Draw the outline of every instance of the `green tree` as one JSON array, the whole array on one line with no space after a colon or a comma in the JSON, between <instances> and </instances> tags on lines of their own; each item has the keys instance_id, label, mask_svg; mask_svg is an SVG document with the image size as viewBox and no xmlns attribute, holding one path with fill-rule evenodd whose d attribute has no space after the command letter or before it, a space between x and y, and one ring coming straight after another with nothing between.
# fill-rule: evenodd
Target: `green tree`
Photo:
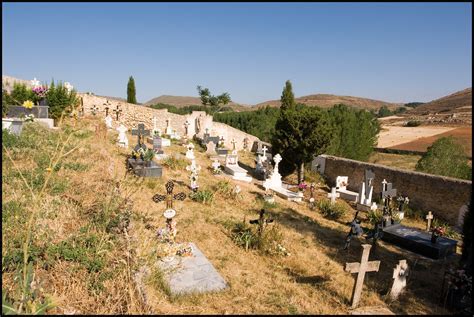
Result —
<instances>
[{"instance_id":1,"label":"green tree","mask_svg":"<svg viewBox=\"0 0 474 317\"><path fill-rule=\"evenodd\" d=\"M128 103L137 104L136 97L136 91L134 79L131 75L129 78L129 80L127 86L127 101Z\"/></svg>"},{"instance_id":2,"label":"green tree","mask_svg":"<svg viewBox=\"0 0 474 317\"><path fill-rule=\"evenodd\" d=\"M60 118L63 113L66 115L70 113L76 105L77 105L78 101L75 90L68 91L60 81L56 86L53 80L46 94L46 97L49 108L49 114L50 118L57 120L56 121Z\"/></svg>"},{"instance_id":3,"label":"green tree","mask_svg":"<svg viewBox=\"0 0 474 317\"><path fill-rule=\"evenodd\" d=\"M37 98L36 97L35 93L28 87L24 84L15 82L13 85L13 88L11 92L7 97L6 95L6 101L12 105L22 105L25 101L29 100L35 103Z\"/></svg>"},{"instance_id":4,"label":"green tree","mask_svg":"<svg viewBox=\"0 0 474 317\"><path fill-rule=\"evenodd\" d=\"M298 175L298 182L301 183L304 179L304 164L312 160L315 155L319 155L325 152L326 148L330 143L331 128L326 113L317 107L311 107L295 104L291 83L287 81L283 90L281 101L280 115L275 126L275 132L272 141L272 153L280 153L282 160L281 170L283 174L288 174L297 169Z\"/></svg>"},{"instance_id":5,"label":"green tree","mask_svg":"<svg viewBox=\"0 0 474 317\"><path fill-rule=\"evenodd\" d=\"M221 94L221 95L216 96L212 95L209 89L207 88L202 88L201 86L197 86L197 89L200 96L201 100L203 106L210 106L212 115L213 114L223 110L224 106L231 102L230 94L226 92Z\"/></svg>"},{"instance_id":6,"label":"green tree","mask_svg":"<svg viewBox=\"0 0 474 317\"><path fill-rule=\"evenodd\" d=\"M417 163L416 166L416 170L427 173L458 178L465 179L471 179L472 168L469 164L465 154L463 148L459 143L455 142L454 138L450 136L451 137L443 137L434 142L427 150L427 151Z\"/></svg>"},{"instance_id":7,"label":"green tree","mask_svg":"<svg viewBox=\"0 0 474 317\"><path fill-rule=\"evenodd\" d=\"M389 116L393 114L391 110L389 110L389 108L385 105L383 105L379 110L377 115L379 118L384 117L385 117Z\"/></svg>"}]
</instances>

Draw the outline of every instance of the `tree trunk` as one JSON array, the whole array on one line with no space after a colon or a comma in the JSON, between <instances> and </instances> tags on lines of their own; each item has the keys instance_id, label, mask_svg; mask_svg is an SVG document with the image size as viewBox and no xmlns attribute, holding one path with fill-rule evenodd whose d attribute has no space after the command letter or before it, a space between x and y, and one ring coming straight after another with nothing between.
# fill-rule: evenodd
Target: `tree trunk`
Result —
<instances>
[{"instance_id":1,"label":"tree trunk","mask_svg":"<svg viewBox=\"0 0 474 317\"><path fill-rule=\"evenodd\" d=\"M304 163L300 163L298 169L298 184L302 183L302 182L304 179Z\"/></svg>"}]
</instances>

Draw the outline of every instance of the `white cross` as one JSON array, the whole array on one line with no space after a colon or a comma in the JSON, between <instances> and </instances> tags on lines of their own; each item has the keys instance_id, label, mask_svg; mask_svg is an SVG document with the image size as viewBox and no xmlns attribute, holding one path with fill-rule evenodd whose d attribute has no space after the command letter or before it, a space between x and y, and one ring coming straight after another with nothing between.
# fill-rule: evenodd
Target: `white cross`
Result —
<instances>
[{"instance_id":1,"label":"white cross","mask_svg":"<svg viewBox=\"0 0 474 317\"><path fill-rule=\"evenodd\" d=\"M69 82L65 82L64 85L64 86L68 92L72 92L70 91L74 88L73 87Z\"/></svg>"},{"instance_id":2,"label":"white cross","mask_svg":"<svg viewBox=\"0 0 474 317\"><path fill-rule=\"evenodd\" d=\"M394 270L392 278L394 279L394 281L391 289L389 294L392 299L392 300L396 300L405 287L406 285L406 280L409 273L409 268L407 263L406 260L401 260L400 259L399 264L397 264Z\"/></svg>"},{"instance_id":3,"label":"white cross","mask_svg":"<svg viewBox=\"0 0 474 317\"><path fill-rule=\"evenodd\" d=\"M220 164L218 160L216 159L214 159L214 162L212 164L213 169L216 170L220 167Z\"/></svg>"},{"instance_id":4,"label":"white cross","mask_svg":"<svg viewBox=\"0 0 474 317\"><path fill-rule=\"evenodd\" d=\"M266 152L268 149L265 145L262 149L263 153L263 157L266 158Z\"/></svg>"},{"instance_id":5,"label":"white cross","mask_svg":"<svg viewBox=\"0 0 474 317\"><path fill-rule=\"evenodd\" d=\"M327 196L329 198L331 198L331 204L334 204L336 200L336 198L340 196L340 194L338 193L336 193L336 188L334 187L332 187L331 192L332 193L328 193Z\"/></svg>"},{"instance_id":6,"label":"white cross","mask_svg":"<svg viewBox=\"0 0 474 317\"><path fill-rule=\"evenodd\" d=\"M430 231L431 225L431 221L433 218L432 212L430 211L426 217L427 221L427 227L426 231Z\"/></svg>"},{"instance_id":7,"label":"white cross","mask_svg":"<svg viewBox=\"0 0 474 317\"><path fill-rule=\"evenodd\" d=\"M40 86L40 82L35 78L32 80L31 81L31 85L35 88Z\"/></svg>"},{"instance_id":8,"label":"white cross","mask_svg":"<svg viewBox=\"0 0 474 317\"><path fill-rule=\"evenodd\" d=\"M277 153L273 159L275 163L274 172L276 174L278 174L278 166L282 159L281 155L278 152L278 155Z\"/></svg>"}]
</instances>

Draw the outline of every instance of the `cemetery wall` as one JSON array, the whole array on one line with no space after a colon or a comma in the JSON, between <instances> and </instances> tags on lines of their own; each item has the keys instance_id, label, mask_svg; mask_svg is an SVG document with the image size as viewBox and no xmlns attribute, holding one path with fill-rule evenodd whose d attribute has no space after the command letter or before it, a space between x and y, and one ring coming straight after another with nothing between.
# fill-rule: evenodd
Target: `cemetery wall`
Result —
<instances>
[{"instance_id":1,"label":"cemetery wall","mask_svg":"<svg viewBox=\"0 0 474 317\"><path fill-rule=\"evenodd\" d=\"M166 126L166 120L170 118L170 126L182 136L184 136L186 119L190 123L188 137L194 136L193 130L198 136L202 136L207 127L211 136L223 136L226 148L232 149L231 141L233 137L237 141L236 146L237 151L243 149L243 139L247 137L249 140L249 147L251 148L254 142L260 139L223 123L213 122L212 117L208 115L203 111L195 111L191 114L187 115L180 115L168 112L168 109L155 109L139 105L132 104L117 100L86 94L77 94L83 99L84 115L92 115L91 109L95 104L98 108L96 115L101 118L105 118L105 101L109 100L109 114L113 119L112 123L115 128L119 125L116 121L116 115L113 111L118 105L122 111L119 117L119 122L121 122L129 129L137 127L138 123L143 123L146 129L153 130L153 116L157 117L157 127L164 133ZM200 130L196 127L200 126Z\"/></svg>"},{"instance_id":2,"label":"cemetery wall","mask_svg":"<svg viewBox=\"0 0 474 317\"><path fill-rule=\"evenodd\" d=\"M385 179L393 184L393 187L397 189L397 194L410 197L409 207L420 209L426 212L431 211L435 216L448 222L454 226L459 225L459 220L458 218L461 207L470 202L470 198L472 187L472 182L470 181L405 170L347 159L326 155L322 155L313 161L312 169L316 170L315 162L319 161L322 170L320 171L324 176L331 187L335 186L335 181L337 176L348 176L349 185L346 187L350 190L357 192L364 177L364 173L366 169L372 169L375 174L374 185L374 198L381 193L381 182Z\"/></svg>"}]
</instances>

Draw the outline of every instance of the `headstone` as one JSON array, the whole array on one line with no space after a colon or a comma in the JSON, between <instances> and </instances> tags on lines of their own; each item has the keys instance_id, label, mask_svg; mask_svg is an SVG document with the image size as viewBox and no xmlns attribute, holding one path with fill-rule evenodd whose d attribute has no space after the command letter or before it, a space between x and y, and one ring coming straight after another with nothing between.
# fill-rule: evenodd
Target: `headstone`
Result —
<instances>
[{"instance_id":1,"label":"headstone","mask_svg":"<svg viewBox=\"0 0 474 317\"><path fill-rule=\"evenodd\" d=\"M162 149L162 138L158 135L157 134L153 136L153 151L157 154L164 154L163 150Z\"/></svg>"},{"instance_id":2,"label":"headstone","mask_svg":"<svg viewBox=\"0 0 474 317\"><path fill-rule=\"evenodd\" d=\"M327 194L328 198L332 199L331 200L331 204L334 204L336 200L337 197L339 197L339 193L336 193L336 188L334 187L332 187L331 191L332 192Z\"/></svg>"},{"instance_id":3,"label":"headstone","mask_svg":"<svg viewBox=\"0 0 474 317\"><path fill-rule=\"evenodd\" d=\"M194 144L190 142L187 146L186 158L192 160L196 159L195 158L194 151L193 152L194 148Z\"/></svg>"},{"instance_id":4,"label":"headstone","mask_svg":"<svg viewBox=\"0 0 474 317\"><path fill-rule=\"evenodd\" d=\"M113 128L112 123L113 120L111 116L108 115L105 119L106 120L104 120L107 127L107 128L111 129Z\"/></svg>"},{"instance_id":5,"label":"headstone","mask_svg":"<svg viewBox=\"0 0 474 317\"><path fill-rule=\"evenodd\" d=\"M169 136L171 136L173 133L172 129L170 124L171 120L169 117L167 120L166 118L166 123L167 125L165 130L165 134Z\"/></svg>"},{"instance_id":6,"label":"headstone","mask_svg":"<svg viewBox=\"0 0 474 317\"><path fill-rule=\"evenodd\" d=\"M236 142L234 138L231 140L232 146L233 144L232 154L237 154L236 145L237 142Z\"/></svg>"},{"instance_id":7,"label":"headstone","mask_svg":"<svg viewBox=\"0 0 474 317\"><path fill-rule=\"evenodd\" d=\"M224 168L227 173L233 176L232 178L236 180L239 180L247 182L251 182L252 178L253 177L247 176L247 171L238 165L238 155L236 154L228 154L227 156L226 154L225 166Z\"/></svg>"},{"instance_id":8,"label":"headstone","mask_svg":"<svg viewBox=\"0 0 474 317\"><path fill-rule=\"evenodd\" d=\"M431 228L431 222L433 218L433 215L431 211L430 210L426 217L427 223L426 231L428 231L429 232Z\"/></svg>"},{"instance_id":9,"label":"headstone","mask_svg":"<svg viewBox=\"0 0 474 317\"><path fill-rule=\"evenodd\" d=\"M191 163L191 165L187 166L186 169L187 170L191 172L190 177L190 182L191 180L190 186L193 191L197 191L198 187L199 187L197 183L198 175L198 173L201 169L202 168L198 165L197 165L195 160L193 159Z\"/></svg>"},{"instance_id":10,"label":"headstone","mask_svg":"<svg viewBox=\"0 0 474 317\"><path fill-rule=\"evenodd\" d=\"M261 209L259 213L259 218L254 220L250 220L249 223L258 225L257 234L261 237L263 233L265 227L268 223L272 223L274 220L269 218L265 218L264 213L265 215L265 210L263 209Z\"/></svg>"},{"instance_id":11,"label":"headstone","mask_svg":"<svg viewBox=\"0 0 474 317\"><path fill-rule=\"evenodd\" d=\"M248 151L249 145L249 140L246 136L243 140L243 149L244 151Z\"/></svg>"},{"instance_id":12,"label":"headstone","mask_svg":"<svg viewBox=\"0 0 474 317\"><path fill-rule=\"evenodd\" d=\"M357 218L359 211L356 211L356 213L353 220L350 224L350 229L348 234L345 239L345 244L343 249L347 251L349 247L353 236L360 237L363 233L363 231L360 225L360 221L357 220Z\"/></svg>"},{"instance_id":13,"label":"headstone","mask_svg":"<svg viewBox=\"0 0 474 317\"><path fill-rule=\"evenodd\" d=\"M409 274L409 270L408 265L406 260L400 260L399 262L394 269L393 276L394 281L391 289L389 295L390 296L392 300L397 300L399 296L405 287L408 274Z\"/></svg>"},{"instance_id":14,"label":"headstone","mask_svg":"<svg viewBox=\"0 0 474 317\"><path fill-rule=\"evenodd\" d=\"M122 110L118 104L117 103L116 109L113 110L113 111L116 115L116 121L120 120L119 119L120 113L121 115Z\"/></svg>"},{"instance_id":15,"label":"headstone","mask_svg":"<svg viewBox=\"0 0 474 317\"><path fill-rule=\"evenodd\" d=\"M346 263L345 270L347 272L354 273L358 273L354 286L352 294L351 303L351 308L356 308L360 300L364 279L367 272L378 272L380 264L380 261L368 261L371 245L369 244L362 244L363 250L360 264L356 262L350 263Z\"/></svg>"},{"instance_id":16,"label":"headstone","mask_svg":"<svg viewBox=\"0 0 474 317\"><path fill-rule=\"evenodd\" d=\"M390 197L395 197L397 194L397 190L393 188L393 184L392 183L388 183L385 179L382 182L382 186L381 197L382 201L388 195L392 196Z\"/></svg>"},{"instance_id":17,"label":"headstone","mask_svg":"<svg viewBox=\"0 0 474 317\"><path fill-rule=\"evenodd\" d=\"M214 160L211 166L212 166L213 170L213 174L220 174L221 171L220 166L221 165L217 158L214 158Z\"/></svg>"},{"instance_id":18,"label":"headstone","mask_svg":"<svg viewBox=\"0 0 474 317\"><path fill-rule=\"evenodd\" d=\"M278 195L290 201L301 202L303 197L299 194L301 193L296 193L285 188L283 186L280 173L279 174L278 166L282 159L281 154L276 154L274 158L275 166L269 177L263 182L263 186L269 188L274 191Z\"/></svg>"},{"instance_id":19,"label":"headstone","mask_svg":"<svg viewBox=\"0 0 474 317\"><path fill-rule=\"evenodd\" d=\"M139 145L143 144L143 137L146 136L150 135L150 131L145 129L145 127L143 123L139 123L137 129L132 129L132 135L137 135L137 144Z\"/></svg>"},{"instance_id":20,"label":"headstone","mask_svg":"<svg viewBox=\"0 0 474 317\"><path fill-rule=\"evenodd\" d=\"M118 139L118 144L119 146L127 148L128 146L128 139L126 135L126 133L128 129L122 124L121 123L117 130L119 132Z\"/></svg>"},{"instance_id":21,"label":"headstone","mask_svg":"<svg viewBox=\"0 0 474 317\"><path fill-rule=\"evenodd\" d=\"M370 210L372 203L373 186L372 185L375 174L370 170L365 170L365 175L363 183L361 185L358 198L359 200L357 204L357 210L361 210L366 211Z\"/></svg>"},{"instance_id":22,"label":"headstone","mask_svg":"<svg viewBox=\"0 0 474 317\"><path fill-rule=\"evenodd\" d=\"M216 153L216 144L214 142L210 141L206 144L206 154L211 155L215 155Z\"/></svg>"}]
</instances>

